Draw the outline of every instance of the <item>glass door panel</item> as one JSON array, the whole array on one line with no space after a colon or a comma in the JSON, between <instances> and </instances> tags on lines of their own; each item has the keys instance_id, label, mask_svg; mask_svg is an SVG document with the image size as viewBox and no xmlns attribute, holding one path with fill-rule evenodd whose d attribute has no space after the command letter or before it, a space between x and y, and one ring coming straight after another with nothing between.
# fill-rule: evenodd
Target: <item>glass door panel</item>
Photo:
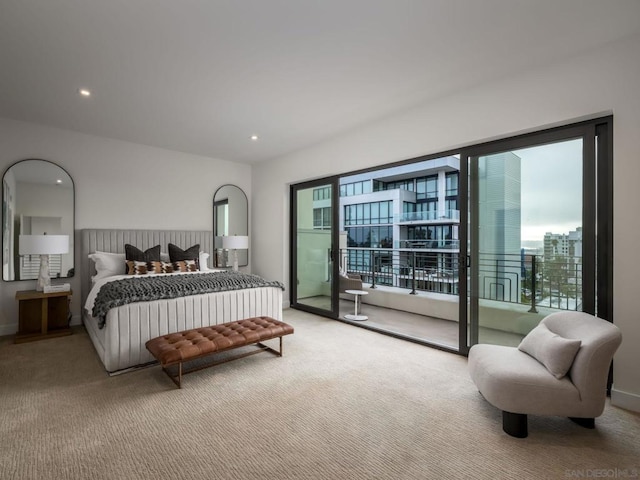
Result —
<instances>
[{"instance_id":1,"label":"glass door panel","mask_svg":"<svg viewBox=\"0 0 640 480\"><path fill-rule=\"evenodd\" d=\"M379 168L340 177L340 205L341 269L348 274L359 276L363 286L356 289L366 290L364 314L368 315L365 325L369 328L408 338L449 350L457 350L459 346L459 235L460 213L458 205L460 157L457 151L447 155ZM344 293L345 288L341 288L341 317L354 312L353 295Z\"/></svg>"},{"instance_id":2,"label":"glass door panel","mask_svg":"<svg viewBox=\"0 0 640 480\"><path fill-rule=\"evenodd\" d=\"M469 164L470 188L468 248L471 269L467 272L470 327L468 332L470 343L488 343L514 346L549 313L564 310L582 311L583 307L583 138L574 139L470 157Z\"/></svg>"},{"instance_id":3,"label":"glass door panel","mask_svg":"<svg viewBox=\"0 0 640 480\"><path fill-rule=\"evenodd\" d=\"M334 271L334 210L333 205L334 187L332 183L292 186L293 238L293 266L292 291L293 295L292 306L330 316L337 316L337 292L333 285Z\"/></svg>"}]
</instances>

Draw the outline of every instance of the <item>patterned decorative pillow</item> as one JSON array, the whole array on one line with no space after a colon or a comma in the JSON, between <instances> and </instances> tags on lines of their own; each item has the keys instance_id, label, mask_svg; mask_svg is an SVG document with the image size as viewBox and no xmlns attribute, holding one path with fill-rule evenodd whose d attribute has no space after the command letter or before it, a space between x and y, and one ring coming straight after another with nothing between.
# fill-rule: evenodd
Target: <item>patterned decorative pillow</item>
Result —
<instances>
[{"instance_id":1,"label":"patterned decorative pillow","mask_svg":"<svg viewBox=\"0 0 640 480\"><path fill-rule=\"evenodd\" d=\"M169 273L174 273L174 268L172 262L159 261L161 262L147 262L148 273L162 274Z\"/></svg>"},{"instance_id":2,"label":"patterned decorative pillow","mask_svg":"<svg viewBox=\"0 0 640 480\"><path fill-rule=\"evenodd\" d=\"M195 260L185 260L181 261L173 262L173 266L174 272L194 272L199 271L198 266Z\"/></svg>"},{"instance_id":3,"label":"patterned decorative pillow","mask_svg":"<svg viewBox=\"0 0 640 480\"><path fill-rule=\"evenodd\" d=\"M192 260L196 263L197 269L198 271L200 269L199 262L199 257L200 245L198 244L192 246L185 250L182 249L174 244L170 243L168 245L170 260L173 263L181 261Z\"/></svg>"},{"instance_id":4,"label":"patterned decorative pillow","mask_svg":"<svg viewBox=\"0 0 640 480\"><path fill-rule=\"evenodd\" d=\"M137 261L131 260L126 261L127 267L127 275L145 275L149 273L154 273L149 271L149 264L146 262Z\"/></svg>"},{"instance_id":5,"label":"patterned decorative pillow","mask_svg":"<svg viewBox=\"0 0 640 480\"><path fill-rule=\"evenodd\" d=\"M150 248L145 251L143 251L134 246L129 244L125 244L125 250L126 260L136 261L141 262L161 262L160 251L160 245Z\"/></svg>"}]
</instances>

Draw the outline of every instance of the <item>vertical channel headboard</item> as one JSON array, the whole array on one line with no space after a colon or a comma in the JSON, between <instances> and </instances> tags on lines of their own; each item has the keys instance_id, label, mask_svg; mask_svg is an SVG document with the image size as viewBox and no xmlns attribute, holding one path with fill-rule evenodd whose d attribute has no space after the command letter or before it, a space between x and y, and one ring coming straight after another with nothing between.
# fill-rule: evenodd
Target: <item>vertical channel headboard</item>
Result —
<instances>
[{"instance_id":1,"label":"vertical channel headboard","mask_svg":"<svg viewBox=\"0 0 640 480\"><path fill-rule=\"evenodd\" d=\"M200 251L211 254L210 263L214 253L214 240L212 231L155 230L96 229L82 229L81 234L81 275L82 309L91 286L91 276L95 275L95 270L93 262L89 260L88 255L96 251L115 253L125 253L125 244L132 244L143 251L159 244L162 252L168 252L168 244L172 243L185 250L195 244L200 244Z\"/></svg>"}]
</instances>

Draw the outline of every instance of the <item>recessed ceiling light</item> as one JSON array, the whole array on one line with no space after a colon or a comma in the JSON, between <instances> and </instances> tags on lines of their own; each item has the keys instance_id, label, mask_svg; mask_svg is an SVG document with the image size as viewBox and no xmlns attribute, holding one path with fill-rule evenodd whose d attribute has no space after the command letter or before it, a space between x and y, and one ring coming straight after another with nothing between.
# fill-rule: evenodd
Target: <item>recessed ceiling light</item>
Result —
<instances>
[{"instance_id":1,"label":"recessed ceiling light","mask_svg":"<svg viewBox=\"0 0 640 480\"><path fill-rule=\"evenodd\" d=\"M260 138L256 135L251 135L250 139L253 141L256 141Z\"/></svg>"},{"instance_id":2,"label":"recessed ceiling light","mask_svg":"<svg viewBox=\"0 0 640 480\"><path fill-rule=\"evenodd\" d=\"M81 89L78 90L78 93L82 96L87 97L91 96L91 92L90 90L81 88Z\"/></svg>"},{"instance_id":3,"label":"recessed ceiling light","mask_svg":"<svg viewBox=\"0 0 640 480\"><path fill-rule=\"evenodd\" d=\"M56 182L56 184L62 184L62 180L61 179L57 179Z\"/></svg>"}]
</instances>

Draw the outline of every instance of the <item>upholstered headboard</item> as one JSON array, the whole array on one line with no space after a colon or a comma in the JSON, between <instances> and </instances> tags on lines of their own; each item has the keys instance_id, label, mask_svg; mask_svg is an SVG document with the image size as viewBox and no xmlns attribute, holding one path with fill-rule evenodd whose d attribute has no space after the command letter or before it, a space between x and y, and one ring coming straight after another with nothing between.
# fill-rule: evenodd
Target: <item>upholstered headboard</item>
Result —
<instances>
[{"instance_id":1,"label":"upholstered headboard","mask_svg":"<svg viewBox=\"0 0 640 480\"><path fill-rule=\"evenodd\" d=\"M88 255L96 251L116 253L125 253L125 244L131 244L140 249L145 250L159 244L162 252L168 252L168 244L172 243L183 249L187 249L193 245L200 244L200 251L210 253L209 265L210 267L214 252L213 232L209 231L156 230L95 229L82 229L81 234L81 274L82 308L91 287L91 276L96 274L93 262L89 260Z\"/></svg>"}]
</instances>

